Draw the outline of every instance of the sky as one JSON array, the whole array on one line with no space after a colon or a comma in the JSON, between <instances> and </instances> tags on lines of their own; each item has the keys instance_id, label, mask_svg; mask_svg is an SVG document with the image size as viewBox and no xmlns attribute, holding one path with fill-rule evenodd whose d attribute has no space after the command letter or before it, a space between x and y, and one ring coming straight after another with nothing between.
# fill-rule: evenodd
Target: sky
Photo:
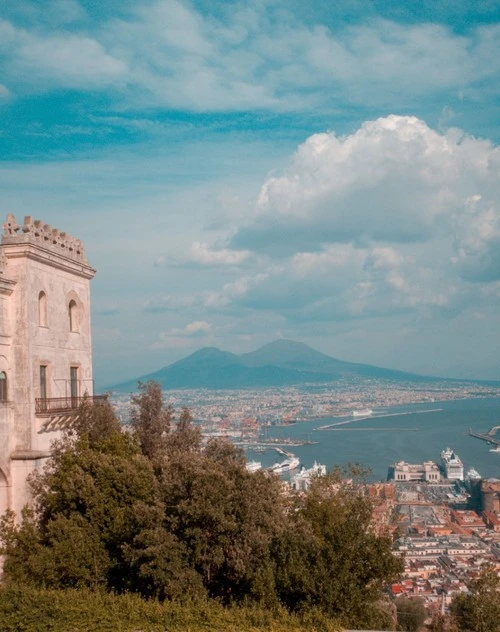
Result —
<instances>
[{"instance_id":1,"label":"sky","mask_svg":"<svg viewBox=\"0 0 500 632\"><path fill-rule=\"evenodd\" d=\"M83 240L90 263L98 271L92 285L94 375L98 388L151 372L207 345L243 354L279 337L301 341L334 357L432 375L500 380L500 2L496 0L310 0L185 1L181 0L0 0L0 202L2 214L32 215Z\"/></svg>"}]
</instances>

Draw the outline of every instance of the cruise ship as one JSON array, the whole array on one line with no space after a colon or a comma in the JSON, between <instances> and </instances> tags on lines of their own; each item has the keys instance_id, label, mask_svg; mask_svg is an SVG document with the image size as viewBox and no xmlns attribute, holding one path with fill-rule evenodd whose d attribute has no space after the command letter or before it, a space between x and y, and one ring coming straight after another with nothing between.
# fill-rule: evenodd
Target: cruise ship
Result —
<instances>
[{"instance_id":1,"label":"cruise ship","mask_svg":"<svg viewBox=\"0 0 500 632\"><path fill-rule=\"evenodd\" d=\"M269 468L272 473L281 474L297 468L299 466L300 462L299 458L293 456L286 459L280 463L275 464Z\"/></svg>"},{"instance_id":2,"label":"cruise ship","mask_svg":"<svg viewBox=\"0 0 500 632\"><path fill-rule=\"evenodd\" d=\"M464 477L464 468L461 459L456 455L452 449L447 448L441 452L441 462L445 474L445 478L449 480L459 480L463 481Z\"/></svg>"},{"instance_id":3,"label":"cruise ship","mask_svg":"<svg viewBox=\"0 0 500 632\"><path fill-rule=\"evenodd\" d=\"M325 465L319 464L315 461L313 466L308 469L302 467L300 471L292 477L290 482L293 489L297 491L307 491L313 479L320 476L325 476L327 472L327 469Z\"/></svg>"},{"instance_id":4,"label":"cruise ship","mask_svg":"<svg viewBox=\"0 0 500 632\"><path fill-rule=\"evenodd\" d=\"M252 473L257 471L261 469L262 467L262 463L254 460L253 461L247 462L246 467L247 471Z\"/></svg>"}]
</instances>

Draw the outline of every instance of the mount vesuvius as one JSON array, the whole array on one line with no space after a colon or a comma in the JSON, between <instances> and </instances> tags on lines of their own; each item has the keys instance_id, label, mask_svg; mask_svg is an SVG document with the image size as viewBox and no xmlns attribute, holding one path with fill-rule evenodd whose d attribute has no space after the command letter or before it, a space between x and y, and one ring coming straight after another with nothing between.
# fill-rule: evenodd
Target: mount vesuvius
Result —
<instances>
[{"instance_id":1,"label":"mount vesuvius","mask_svg":"<svg viewBox=\"0 0 500 632\"><path fill-rule=\"evenodd\" d=\"M414 382L435 379L414 374L365 364L360 364L342 361L319 352L303 343L286 340L277 340L249 353L238 355L212 347L203 348L182 359L152 373L114 386L111 390L118 392L136 391L138 381L145 382L152 380L158 381L164 389L202 388L221 389L235 389L255 387L268 387L289 386L308 383L329 382L341 379L369 378Z\"/></svg>"}]
</instances>

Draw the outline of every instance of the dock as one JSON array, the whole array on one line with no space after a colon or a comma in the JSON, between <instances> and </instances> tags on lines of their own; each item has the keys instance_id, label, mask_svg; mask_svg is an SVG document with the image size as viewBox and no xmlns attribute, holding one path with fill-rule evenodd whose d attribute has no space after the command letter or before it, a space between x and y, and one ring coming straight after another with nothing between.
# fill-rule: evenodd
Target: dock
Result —
<instances>
[{"instance_id":1,"label":"dock","mask_svg":"<svg viewBox=\"0 0 500 632\"><path fill-rule=\"evenodd\" d=\"M494 426L485 434L474 431L470 428L469 431L469 435L476 438L484 441L488 443L496 446L500 446L500 440L496 438L496 433L500 428L500 426Z\"/></svg>"}]
</instances>

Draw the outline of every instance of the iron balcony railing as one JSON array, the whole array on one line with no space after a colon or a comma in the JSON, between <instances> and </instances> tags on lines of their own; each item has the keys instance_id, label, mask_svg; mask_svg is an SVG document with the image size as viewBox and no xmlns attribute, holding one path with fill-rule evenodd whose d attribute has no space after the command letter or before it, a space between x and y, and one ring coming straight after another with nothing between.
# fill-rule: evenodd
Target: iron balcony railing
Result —
<instances>
[{"instance_id":1,"label":"iron balcony railing","mask_svg":"<svg viewBox=\"0 0 500 632\"><path fill-rule=\"evenodd\" d=\"M101 404L107 402L107 395L99 395L89 396L87 395L82 397L73 397L73 396L53 398L35 398L35 404L36 408L35 411L37 415L64 413L77 409L85 400L94 404Z\"/></svg>"}]
</instances>

